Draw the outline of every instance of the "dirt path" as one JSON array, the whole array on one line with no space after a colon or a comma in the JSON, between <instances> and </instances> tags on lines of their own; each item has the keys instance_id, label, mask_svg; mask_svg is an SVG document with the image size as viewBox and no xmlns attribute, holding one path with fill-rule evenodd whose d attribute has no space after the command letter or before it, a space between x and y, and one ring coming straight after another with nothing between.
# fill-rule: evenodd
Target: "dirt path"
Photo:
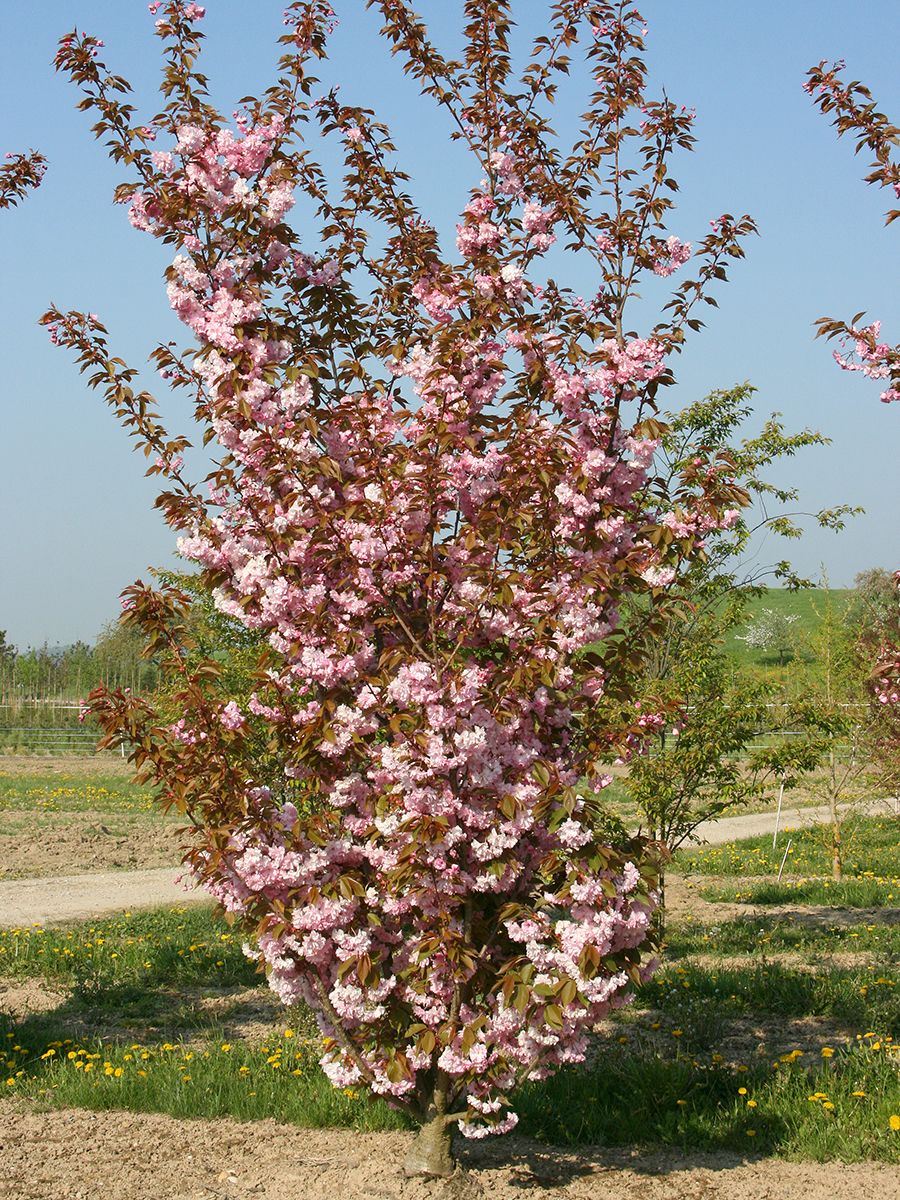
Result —
<instances>
[{"instance_id":1,"label":"dirt path","mask_svg":"<svg viewBox=\"0 0 900 1200\"><path fill-rule=\"evenodd\" d=\"M793 1163L727 1153L681 1156L673 1153L639 1154L590 1147L572 1153L516 1138L496 1139L463 1150L464 1169L448 1181L407 1181L398 1170L409 1134L366 1134L337 1130L301 1130L266 1120L249 1124L227 1119L210 1122L124 1112L94 1113L81 1110L46 1112L11 1101L0 1101L1 1200L203 1200L320 1200L333 1196L364 1200L528 1200L551 1196L574 1200L820 1200L853 1195L877 1195L880 1200L900 1200L900 1168L879 1164Z\"/></svg>"},{"instance_id":2,"label":"dirt path","mask_svg":"<svg viewBox=\"0 0 900 1200\"><path fill-rule=\"evenodd\" d=\"M690 840L695 843L720 844L738 839L775 833L777 812L760 813L740 815L700 824ZM785 804L782 810L778 827L782 831L788 828L793 830L827 823L831 819L828 806L799 807ZM871 816L900 816L897 799L880 799L858 806L859 811Z\"/></svg>"},{"instance_id":3,"label":"dirt path","mask_svg":"<svg viewBox=\"0 0 900 1200\"><path fill-rule=\"evenodd\" d=\"M206 894L197 889L186 889L176 881L182 875L183 868L166 867L147 870L106 872L0 882L0 926L8 927L59 922L107 914L123 910L204 900ZM699 826L693 840L710 844L720 844L739 838L771 833L775 829L776 813L739 815ZM781 813L781 829L820 824L828 819L827 808L786 809ZM892 812L889 802L885 801L872 811Z\"/></svg>"},{"instance_id":4,"label":"dirt path","mask_svg":"<svg viewBox=\"0 0 900 1200\"><path fill-rule=\"evenodd\" d=\"M0 926L12 927L68 921L132 909L190 902L203 899L205 894L194 888L187 890L177 881L183 872L183 868L165 867L138 871L120 871L0 882Z\"/></svg>"}]
</instances>

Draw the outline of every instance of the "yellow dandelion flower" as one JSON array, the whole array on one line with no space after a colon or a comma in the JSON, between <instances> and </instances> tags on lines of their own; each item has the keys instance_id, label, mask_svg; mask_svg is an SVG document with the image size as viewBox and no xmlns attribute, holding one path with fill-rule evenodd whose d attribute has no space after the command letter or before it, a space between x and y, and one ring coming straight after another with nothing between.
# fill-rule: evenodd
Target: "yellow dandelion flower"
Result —
<instances>
[{"instance_id":1,"label":"yellow dandelion flower","mask_svg":"<svg viewBox=\"0 0 900 1200\"><path fill-rule=\"evenodd\" d=\"M896 1114L892 1114L889 1119L889 1126L892 1131L900 1131L900 1115Z\"/></svg>"},{"instance_id":2,"label":"yellow dandelion flower","mask_svg":"<svg viewBox=\"0 0 900 1200\"><path fill-rule=\"evenodd\" d=\"M823 1047L820 1052L822 1058L829 1058L833 1056L834 1052L833 1048L829 1047Z\"/></svg>"}]
</instances>

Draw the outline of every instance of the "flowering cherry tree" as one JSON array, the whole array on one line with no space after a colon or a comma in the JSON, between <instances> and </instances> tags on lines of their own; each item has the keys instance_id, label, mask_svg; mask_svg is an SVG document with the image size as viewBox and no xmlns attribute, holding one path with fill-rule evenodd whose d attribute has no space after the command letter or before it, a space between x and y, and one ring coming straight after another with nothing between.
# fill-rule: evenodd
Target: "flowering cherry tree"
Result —
<instances>
[{"instance_id":1,"label":"flowering cherry tree","mask_svg":"<svg viewBox=\"0 0 900 1200\"><path fill-rule=\"evenodd\" d=\"M643 842L610 848L597 833L606 761L634 750L662 719L635 704L635 672L665 612L665 588L746 501L726 452L701 450L664 484L653 463L664 431L654 403L685 337L754 224L724 214L694 248L666 230L675 191L670 154L691 148L693 113L647 94L643 20L631 4L558 0L518 77L510 56L511 5L505 0L465 0L464 54L445 59L405 0L370 0L393 52L445 115L473 161L472 190L448 243L417 209L387 127L316 80L336 17L324 0L289 5L277 82L227 122L212 105L198 64L200 5L151 3L165 60L160 113L138 118L126 82L103 66L98 39L76 31L62 40L56 64L80 86L96 132L131 176L115 193L134 225L173 249L166 290L192 344L157 346L152 357L170 387L187 389L218 460L203 489L185 477L186 439L165 433L154 400L112 351L98 317L53 309L45 315L53 340L72 349L165 483L157 502L224 613L265 642L247 697L228 696L215 662L197 661L185 623L187 598L175 587L132 586L125 608L177 681L173 714L121 692L98 690L90 700L110 743L126 741L144 778L156 781L196 831L186 856L209 892L254 932L253 950L284 1003L303 1001L317 1013L324 1039L323 1069L336 1086L364 1086L407 1111L422 1128L406 1169L435 1175L449 1172L451 1127L472 1138L514 1127L513 1089L584 1056L592 1027L653 969L648 943L657 871ZM593 93L573 145L563 148L546 114L581 45ZM646 280L690 267L652 328L630 330L629 303ZM579 254L595 280L585 299L550 275ZM337 144L343 175L332 181L313 153L323 138ZM647 619L622 636L620 605L642 595Z\"/></svg>"},{"instance_id":2,"label":"flowering cherry tree","mask_svg":"<svg viewBox=\"0 0 900 1200\"><path fill-rule=\"evenodd\" d=\"M27 153L6 153L6 161L0 164L0 209L15 207L26 194L40 185L46 170L46 157L39 152L31 151Z\"/></svg>"},{"instance_id":3,"label":"flowering cherry tree","mask_svg":"<svg viewBox=\"0 0 900 1200\"><path fill-rule=\"evenodd\" d=\"M857 139L857 151L868 150L874 156L864 181L889 189L900 201L900 130L880 111L868 88L858 81L847 82L843 77L844 64L823 62L809 70L805 87L822 113L831 114L839 136L850 133ZM827 318L818 320L818 335L841 340L848 353L835 352L835 358L842 369L861 372L869 378L887 383L879 398L886 403L900 400L900 345L882 341L880 321L862 325L864 314L859 312L849 323ZM889 713L900 713L900 627L900 622L878 651L872 680L875 699L881 706L890 706ZM900 722L900 718L887 721L893 728L890 736L895 745L900 743ZM886 225L900 217L900 206L886 212ZM899 571L894 580L900 589Z\"/></svg>"}]
</instances>

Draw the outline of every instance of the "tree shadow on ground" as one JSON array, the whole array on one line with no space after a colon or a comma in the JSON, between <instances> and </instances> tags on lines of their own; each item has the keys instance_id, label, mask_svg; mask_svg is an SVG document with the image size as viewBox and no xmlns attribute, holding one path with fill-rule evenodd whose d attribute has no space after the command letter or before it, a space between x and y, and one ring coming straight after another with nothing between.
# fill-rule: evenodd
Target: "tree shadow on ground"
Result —
<instances>
[{"instance_id":1,"label":"tree shadow on ground","mask_svg":"<svg viewBox=\"0 0 900 1200\"><path fill-rule=\"evenodd\" d=\"M644 1177L666 1176L682 1171L701 1169L719 1172L727 1172L764 1159L765 1153L743 1153L728 1149L705 1151L685 1151L674 1148L659 1147L649 1150L632 1147L585 1145L569 1148L546 1145L530 1139L513 1135L498 1141L473 1144L458 1138L457 1155L461 1168L481 1170L507 1168L512 1174L506 1185L526 1190L532 1188L563 1189L579 1179L596 1177L598 1195L602 1194L603 1178L606 1173L627 1170Z\"/></svg>"}]
</instances>

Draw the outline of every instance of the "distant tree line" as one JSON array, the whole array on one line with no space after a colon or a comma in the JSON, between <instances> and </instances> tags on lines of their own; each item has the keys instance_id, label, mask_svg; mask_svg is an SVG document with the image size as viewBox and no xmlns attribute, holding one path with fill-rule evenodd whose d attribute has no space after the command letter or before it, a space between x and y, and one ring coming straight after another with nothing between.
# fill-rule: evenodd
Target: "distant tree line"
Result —
<instances>
[{"instance_id":1,"label":"distant tree line","mask_svg":"<svg viewBox=\"0 0 900 1200\"><path fill-rule=\"evenodd\" d=\"M6 632L0 629L0 703L12 707L36 703L74 703L101 684L113 687L129 688L137 694L155 691L159 683L158 669L152 660L142 657L142 642L134 631L111 621L100 633L93 645L81 641L65 646L42 645L21 650L9 643Z\"/></svg>"}]
</instances>

